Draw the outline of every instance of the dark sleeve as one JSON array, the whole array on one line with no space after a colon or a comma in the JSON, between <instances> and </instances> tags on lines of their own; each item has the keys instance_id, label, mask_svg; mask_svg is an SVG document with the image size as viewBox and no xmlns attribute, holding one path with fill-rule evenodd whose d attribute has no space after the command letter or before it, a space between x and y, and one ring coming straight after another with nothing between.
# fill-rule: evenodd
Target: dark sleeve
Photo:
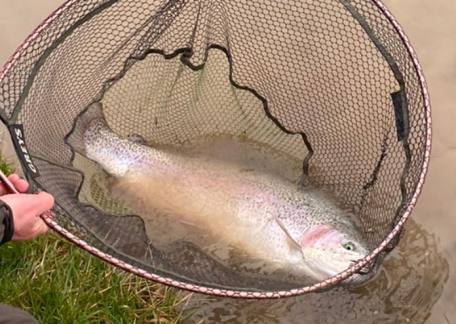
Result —
<instances>
[{"instance_id":1,"label":"dark sleeve","mask_svg":"<svg viewBox=\"0 0 456 324\"><path fill-rule=\"evenodd\" d=\"M4 202L0 200L0 245L5 243L11 240L14 232L14 226L11 208L5 203Z\"/></svg>"}]
</instances>

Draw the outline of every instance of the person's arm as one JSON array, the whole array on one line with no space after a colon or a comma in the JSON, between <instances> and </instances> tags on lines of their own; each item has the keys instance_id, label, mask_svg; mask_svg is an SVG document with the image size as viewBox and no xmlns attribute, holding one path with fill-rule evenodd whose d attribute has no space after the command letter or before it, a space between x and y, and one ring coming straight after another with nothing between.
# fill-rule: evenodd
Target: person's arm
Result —
<instances>
[{"instance_id":1,"label":"person's arm","mask_svg":"<svg viewBox=\"0 0 456 324\"><path fill-rule=\"evenodd\" d=\"M0 185L0 245L11 240L25 240L32 239L37 236L44 233L49 229L39 215L51 209L54 203L54 199L50 194L43 192L36 194L26 194L28 187L28 183L17 175L14 174L8 177L11 182L20 193L14 194L7 194L7 190L4 185Z\"/></svg>"}]
</instances>

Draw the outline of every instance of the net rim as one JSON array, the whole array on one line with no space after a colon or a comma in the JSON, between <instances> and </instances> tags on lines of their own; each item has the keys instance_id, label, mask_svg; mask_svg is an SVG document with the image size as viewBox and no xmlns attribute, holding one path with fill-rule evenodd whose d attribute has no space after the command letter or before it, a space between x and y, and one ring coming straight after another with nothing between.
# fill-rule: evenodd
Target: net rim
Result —
<instances>
[{"instance_id":1,"label":"net rim","mask_svg":"<svg viewBox=\"0 0 456 324\"><path fill-rule=\"evenodd\" d=\"M317 291L334 286L360 270L374 260L400 233L403 226L409 217L422 191L429 165L432 142L432 120L430 108L430 99L426 81L415 50L398 22L386 6L379 0L370 0L388 20L398 35L409 54L418 77L424 104L426 124L426 139L423 164L419 179L412 197L394 228L370 254L339 274L313 285L295 289L276 291L249 291L211 288L179 281L150 273L103 252L79 238L55 222L52 216L44 216L43 218L47 225L63 237L95 256L119 268L147 279L174 287L194 292L217 296L256 299L265 299L295 296ZM67 0L40 23L10 57L0 70L0 83L4 79L13 66L25 53L29 45L40 36L43 31L66 10L74 4L82 0Z\"/></svg>"}]
</instances>

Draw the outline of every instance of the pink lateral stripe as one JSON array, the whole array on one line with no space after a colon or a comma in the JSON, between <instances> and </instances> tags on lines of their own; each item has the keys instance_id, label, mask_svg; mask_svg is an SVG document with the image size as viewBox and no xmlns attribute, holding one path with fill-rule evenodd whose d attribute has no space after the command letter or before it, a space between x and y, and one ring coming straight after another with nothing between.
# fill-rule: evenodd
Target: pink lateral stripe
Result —
<instances>
[{"instance_id":1,"label":"pink lateral stripe","mask_svg":"<svg viewBox=\"0 0 456 324\"><path fill-rule=\"evenodd\" d=\"M319 241L324 237L331 233L333 229L325 225L320 225L313 227L304 233L304 235L300 238L299 243L300 243L302 247L309 247L313 245L318 241Z\"/></svg>"}]
</instances>

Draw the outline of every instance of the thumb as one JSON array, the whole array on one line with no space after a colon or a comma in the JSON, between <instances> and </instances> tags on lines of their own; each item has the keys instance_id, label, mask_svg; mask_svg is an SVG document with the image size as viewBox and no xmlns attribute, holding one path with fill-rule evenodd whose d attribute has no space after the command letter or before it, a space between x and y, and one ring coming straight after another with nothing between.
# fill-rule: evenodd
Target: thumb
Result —
<instances>
[{"instance_id":1,"label":"thumb","mask_svg":"<svg viewBox=\"0 0 456 324\"><path fill-rule=\"evenodd\" d=\"M32 209L33 211L37 216L40 215L46 211L50 210L53 206L54 204L54 200L53 196L48 193L44 192L40 192L40 193L33 195L29 199L29 210Z\"/></svg>"}]
</instances>

